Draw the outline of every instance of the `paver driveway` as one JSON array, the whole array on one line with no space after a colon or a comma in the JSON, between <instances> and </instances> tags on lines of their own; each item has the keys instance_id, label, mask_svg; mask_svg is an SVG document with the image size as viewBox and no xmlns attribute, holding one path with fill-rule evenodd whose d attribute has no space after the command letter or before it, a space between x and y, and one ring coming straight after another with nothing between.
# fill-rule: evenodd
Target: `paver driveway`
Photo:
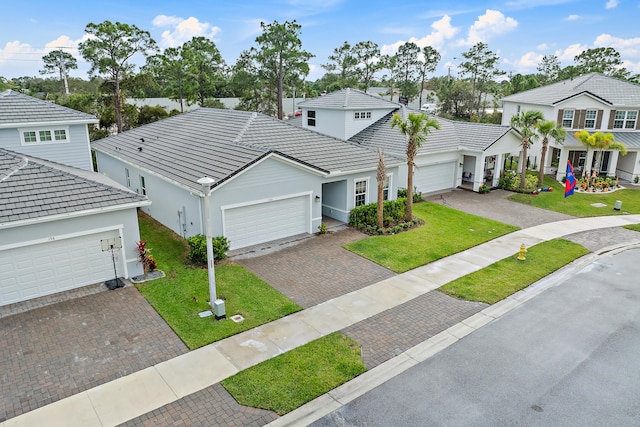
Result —
<instances>
[{"instance_id":1,"label":"paver driveway","mask_svg":"<svg viewBox=\"0 0 640 427\"><path fill-rule=\"evenodd\" d=\"M308 239L294 246L256 258L241 259L237 261L304 308L308 308L328 300L367 286L395 275L393 272L342 248L343 244L364 238L365 235L353 229L344 229L330 234Z\"/></svg>"},{"instance_id":2,"label":"paver driveway","mask_svg":"<svg viewBox=\"0 0 640 427\"><path fill-rule=\"evenodd\" d=\"M136 289L130 286L113 291L108 291L60 302L0 319L0 422L96 386L148 367L187 352L187 348Z\"/></svg>"}]
</instances>

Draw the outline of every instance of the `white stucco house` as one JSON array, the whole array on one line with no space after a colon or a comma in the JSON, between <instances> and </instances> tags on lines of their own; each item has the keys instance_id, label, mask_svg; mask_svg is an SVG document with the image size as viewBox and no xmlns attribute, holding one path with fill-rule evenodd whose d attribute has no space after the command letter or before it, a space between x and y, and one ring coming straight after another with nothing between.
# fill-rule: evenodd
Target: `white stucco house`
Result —
<instances>
[{"instance_id":1,"label":"white stucco house","mask_svg":"<svg viewBox=\"0 0 640 427\"><path fill-rule=\"evenodd\" d=\"M435 117L441 127L430 134L417 155L413 182L418 191L427 194L448 191L460 186L469 187L477 192L483 184L489 187L496 187L506 157L520 152L520 135L509 126L461 122ZM391 128L391 120L394 112L406 117L411 111L400 105L354 89L343 89L318 98L314 98L298 104L302 112L300 127L312 129L364 147L382 148L385 153L405 159L406 139L398 130ZM406 187L407 177L406 162L399 166L399 187Z\"/></svg>"},{"instance_id":2,"label":"white stucco house","mask_svg":"<svg viewBox=\"0 0 640 427\"><path fill-rule=\"evenodd\" d=\"M134 244L140 240L137 217L137 208L149 205L148 199L125 188L93 171L87 125L98 121L95 117L11 91L0 92L0 306L6 305L102 282L119 277L129 278L143 273L142 267L138 262ZM122 247L109 251L102 251L102 241L122 242Z\"/></svg>"},{"instance_id":3,"label":"white stucco house","mask_svg":"<svg viewBox=\"0 0 640 427\"><path fill-rule=\"evenodd\" d=\"M582 129L592 132L600 131L613 134L616 141L624 143L629 154L620 157L618 150L604 151L600 166L601 173L631 181L640 174L640 121L637 116L640 109L640 85L595 73L591 73L503 98L503 124L509 123L512 117L522 111L537 110L542 112L546 120L553 120L566 129L566 141L561 145L552 140L544 167L546 173L555 173L558 180L564 178L567 160L571 161L577 176L595 167L596 157L593 150L589 150L574 137L575 132ZM537 164L540 157L540 143L534 143L529 152L530 164Z\"/></svg>"},{"instance_id":4,"label":"white stucco house","mask_svg":"<svg viewBox=\"0 0 640 427\"><path fill-rule=\"evenodd\" d=\"M316 232L325 215L347 223L349 213L354 206L376 201L377 193L376 172L378 157L376 150L351 143L260 114L241 111L200 108L91 143L96 155L98 170L123 185L150 199L154 203L142 209L184 238L204 232L204 193L197 180L205 176L215 179L211 195L214 234L228 237L232 250L291 236ZM398 187L398 166L403 160L388 155L385 160L387 167L386 198L395 199Z\"/></svg>"}]
</instances>

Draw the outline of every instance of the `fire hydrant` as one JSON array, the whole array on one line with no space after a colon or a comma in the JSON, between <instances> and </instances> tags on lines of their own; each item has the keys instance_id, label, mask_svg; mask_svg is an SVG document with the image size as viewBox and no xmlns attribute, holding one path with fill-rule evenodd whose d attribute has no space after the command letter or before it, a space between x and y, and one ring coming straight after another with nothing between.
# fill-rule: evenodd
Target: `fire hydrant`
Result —
<instances>
[{"instance_id":1,"label":"fire hydrant","mask_svg":"<svg viewBox=\"0 0 640 427\"><path fill-rule=\"evenodd\" d=\"M524 244L523 243L520 247L519 254L517 258L518 260L522 261L526 259L525 256L525 255L527 252L527 250Z\"/></svg>"}]
</instances>

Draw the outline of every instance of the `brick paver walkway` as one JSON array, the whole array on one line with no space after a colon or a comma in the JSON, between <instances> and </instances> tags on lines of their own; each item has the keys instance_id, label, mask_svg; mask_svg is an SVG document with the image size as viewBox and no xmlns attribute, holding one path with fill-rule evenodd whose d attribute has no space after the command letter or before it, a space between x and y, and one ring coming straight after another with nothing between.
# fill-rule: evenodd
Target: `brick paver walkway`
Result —
<instances>
[{"instance_id":1,"label":"brick paver walkway","mask_svg":"<svg viewBox=\"0 0 640 427\"><path fill-rule=\"evenodd\" d=\"M161 426L171 426L210 427L217 426L240 427L257 427L262 426L276 419L278 415L270 411L238 405L234 398L219 384L216 384L130 421L122 425L131 427L144 426L154 427Z\"/></svg>"},{"instance_id":2,"label":"brick paver walkway","mask_svg":"<svg viewBox=\"0 0 640 427\"><path fill-rule=\"evenodd\" d=\"M353 339L361 345L364 365L370 370L380 364L417 345L448 328L486 308L488 304L458 300L437 291L432 291L386 311L378 315L364 320L340 331Z\"/></svg>"},{"instance_id":3,"label":"brick paver walkway","mask_svg":"<svg viewBox=\"0 0 640 427\"><path fill-rule=\"evenodd\" d=\"M99 293L57 303L0 319L0 422L96 386L154 365L187 352L187 348L134 287L126 287L118 290Z\"/></svg>"},{"instance_id":4,"label":"brick paver walkway","mask_svg":"<svg viewBox=\"0 0 640 427\"><path fill-rule=\"evenodd\" d=\"M328 235L314 237L280 251L259 257L239 260L237 261L256 274L268 283L304 308L308 308L328 300L362 288L395 275L395 273L340 247L344 244L367 236L353 229L344 229Z\"/></svg>"}]
</instances>

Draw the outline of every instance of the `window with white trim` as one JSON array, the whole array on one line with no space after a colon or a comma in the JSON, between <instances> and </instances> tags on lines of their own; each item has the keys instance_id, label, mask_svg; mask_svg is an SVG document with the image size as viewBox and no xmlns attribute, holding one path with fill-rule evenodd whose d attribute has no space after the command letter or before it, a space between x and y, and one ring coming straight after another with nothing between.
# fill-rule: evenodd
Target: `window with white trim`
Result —
<instances>
[{"instance_id":1,"label":"window with white trim","mask_svg":"<svg viewBox=\"0 0 640 427\"><path fill-rule=\"evenodd\" d=\"M563 113L562 123L562 127L571 129L572 127L573 129L573 123L575 111L573 110L564 110Z\"/></svg>"},{"instance_id":2,"label":"window with white trim","mask_svg":"<svg viewBox=\"0 0 640 427\"><path fill-rule=\"evenodd\" d=\"M36 129L34 130L21 130L22 140L23 144L55 143L60 142L68 142L68 133L67 129Z\"/></svg>"},{"instance_id":3,"label":"window with white trim","mask_svg":"<svg viewBox=\"0 0 640 427\"><path fill-rule=\"evenodd\" d=\"M125 168L125 175L126 181L125 179L126 185L129 189L131 187L130 176L129 169L127 168Z\"/></svg>"},{"instance_id":4,"label":"window with white trim","mask_svg":"<svg viewBox=\"0 0 640 427\"><path fill-rule=\"evenodd\" d=\"M355 180L355 201L354 205L357 206L365 205L367 201L367 180L366 179L362 180Z\"/></svg>"},{"instance_id":5,"label":"window with white trim","mask_svg":"<svg viewBox=\"0 0 640 427\"><path fill-rule=\"evenodd\" d=\"M586 110L585 115L585 121L584 128L587 129L595 129L596 126L597 110Z\"/></svg>"},{"instance_id":6,"label":"window with white trim","mask_svg":"<svg viewBox=\"0 0 640 427\"><path fill-rule=\"evenodd\" d=\"M615 113L613 127L615 129L635 129L638 113L638 111L634 110L617 110Z\"/></svg>"},{"instance_id":7,"label":"window with white trim","mask_svg":"<svg viewBox=\"0 0 640 427\"><path fill-rule=\"evenodd\" d=\"M372 115L371 111L363 111L359 112L354 112L354 119L358 120L367 119L371 119Z\"/></svg>"},{"instance_id":8,"label":"window with white trim","mask_svg":"<svg viewBox=\"0 0 640 427\"><path fill-rule=\"evenodd\" d=\"M389 190L391 183L391 175L386 175L383 188L383 199L384 201L389 200Z\"/></svg>"},{"instance_id":9,"label":"window with white trim","mask_svg":"<svg viewBox=\"0 0 640 427\"><path fill-rule=\"evenodd\" d=\"M146 189L146 185L144 176L141 175L140 178L141 191L142 195L146 195L147 193Z\"/></svg>"},{"instance_id":10,"label":"window with white trim","mask_svg":"<svg viewBox=\"0 0 640 427\"><path fill-rule=\"evenodd\" d=\"M309 110L307 113L307 125L310 126L316 126L316 111L312 110Z\"/></svg>"}]
</instances>

